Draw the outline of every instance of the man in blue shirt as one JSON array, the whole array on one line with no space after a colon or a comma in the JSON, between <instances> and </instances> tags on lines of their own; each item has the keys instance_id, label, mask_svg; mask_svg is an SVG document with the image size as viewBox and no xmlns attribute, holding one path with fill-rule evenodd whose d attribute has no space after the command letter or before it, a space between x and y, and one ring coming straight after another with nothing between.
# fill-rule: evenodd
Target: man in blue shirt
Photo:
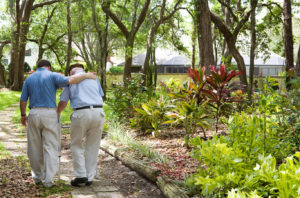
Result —
<instances>
[{"instance_id":1,"label":"man in blue shirt","mask_svg":"<svg viewBox=\"0 0 300 198\"><path fill-rule=\"evenodd\" d=\"M43 183L44 187L49 187L53 186L54 177L58 169L58 162L59 134L60 127L59 118L56 109L56 92L59 87L63 87L71 84L78 83L87 78L96 79L96 76L92 74L85 74L72 77L65 77L57 73L50 71L51 65L49 61L45 60L38 61L37 71L29 76L24 83L20 100L21 122L25 127L28 119L27 135L28 147L28 156L32 171L32 176L36 184ZM28 98L30 111L27 120L26 113L26 108Z\"/></svg>"},{"instance_id":2,"label":"man in blue shirt","mask_svg":"<svg viewBox=\"0 0 300 198\"><path fill-rule=\"evenodd\" d=\"M79 186L79 184L83 184L90 186L95 176L97 165L98 154L104 123L104 119L105 115L102 107L103 103L102 97L104 96L99 80L95 81L87 79L78 84L70 85L64 88L60 97L60 101L58 105L57 113L60 114L62 110L66 107L69 100L70 100L71 107L75 110L71 116L71 147L74 172L76 178L71 181L71 185L75 186ZM84 68L82 64L75 64L70 67L70 76L76 76L84 73Z\"/></svg>"}]
</instances>

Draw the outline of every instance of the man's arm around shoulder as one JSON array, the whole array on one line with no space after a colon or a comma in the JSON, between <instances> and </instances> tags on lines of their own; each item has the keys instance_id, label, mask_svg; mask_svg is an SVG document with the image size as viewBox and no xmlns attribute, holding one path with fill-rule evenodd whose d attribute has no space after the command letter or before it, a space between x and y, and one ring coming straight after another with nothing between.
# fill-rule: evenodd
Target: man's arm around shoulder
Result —
<instances>
[{"instance_id":1,"label":"man's arm around shoulder","mask_svg":"<svg viewBox=\"0 0 300 198\"><path fill-rule=\"evenodd\" d=\"M96 75L95 75L91 73L81 73L83 74L74 75L69 77L69 81L68 84L77 84L86 79L91 79L96 80Z\"/></svg>"}]
</instances>

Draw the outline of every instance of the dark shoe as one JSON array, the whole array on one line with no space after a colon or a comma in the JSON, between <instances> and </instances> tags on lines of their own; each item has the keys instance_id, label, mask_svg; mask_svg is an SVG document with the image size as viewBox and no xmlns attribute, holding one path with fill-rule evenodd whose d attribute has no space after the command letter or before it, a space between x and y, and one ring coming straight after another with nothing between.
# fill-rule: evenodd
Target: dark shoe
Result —
<instances>
[{"instance_id":1,"label":"dark shoe","mask_svg":"<svg viewBox=\"0 0 300 198\"><path fill-rule=\"evenodd\" d=\"M92 181L88 181L84 184L87 186L89 186L94 182Z\"/></svg>"},{"instance_id":2,"label":"dark shoe","mask_svg":"<svg viewBox=\"0 0 300 198\"><path fill-rule=\"evenodd\" d=\"M82 177L84 178L76 178L72 180L71 181L71 185L74 186L79 187L80 185L78 184L84 184L88 181L87 177Z\"/></svg>"}]
</instances>

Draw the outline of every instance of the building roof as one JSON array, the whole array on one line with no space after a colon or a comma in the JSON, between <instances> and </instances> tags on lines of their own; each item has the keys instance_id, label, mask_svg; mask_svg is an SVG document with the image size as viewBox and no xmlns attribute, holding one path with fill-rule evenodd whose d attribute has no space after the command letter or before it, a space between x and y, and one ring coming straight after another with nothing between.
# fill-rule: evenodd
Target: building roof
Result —
<instances>
[{"instance_id":1,"label":"building roof","mask_svg":"<svg viewBox=\"0 0 300 198\"><path fill-rule=\"evenodd\" d=\"M285 58L282 57L274 53L272 53L269 57L265 59L260 57L255 57L254 64L254 65L259 66L284 66L285 64ZM250 64L250 57L245 55L242 55L246 66L249 66ZM234 58L232 60L236 65L236 62ZM219 58L218 65L220 64L220 60Z\"/></svg>"},{"instance_id":2,"label":"building roof","mask_svg":"<svg viewBox=\"0 0 300 198\"><path fill-rule=\"evenodd\" d=\"M140 54L138 55L133 57L132 60L132 66L140 66L144 65L144 61L145 61L146 54ZM125 64L125 62L121 62L123 63L119 63L118 66L124 66Z\"/></svg>"},{"instance_id":3,"label":"building roof","mask_svg":"<svg viewBox=\"0 0 300 198\"><path fill-rule=\"evenodd\" d=\"M285 64L285 58L282 57L276 54L271 54L270 57L264 60L263 58L255 58L254 63L254 65L263 65L268 66L266 65L275 66L284 66ZM250 65L250 57L248 56L243 56L246 66Z\"/></svg>"},{"instance_id":4,"label":"building roof","mask_svg":"<svg viewBox=\"0 0 300 198\"><path fill-rule=\"evenodd\" d=\"M181 65L185 66L186 64L186 66L191 65L191 60L188 58L184 56L180 55L176 56L175 56L165 61L160 63L160 65L167 65L171 66L172 65L176 66Z\"/></svg>"}]
</instances>

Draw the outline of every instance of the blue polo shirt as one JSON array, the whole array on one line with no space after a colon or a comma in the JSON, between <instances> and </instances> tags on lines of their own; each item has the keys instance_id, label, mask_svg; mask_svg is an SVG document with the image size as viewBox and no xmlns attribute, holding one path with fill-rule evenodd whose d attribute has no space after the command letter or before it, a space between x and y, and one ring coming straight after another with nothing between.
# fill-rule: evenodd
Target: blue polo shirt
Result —
<instances>
[{"instance_id":1,"label":"blue polo shirt","mask_svg":"<svg viewBox=\"0 0 300 198\"><path fill-rule=\"evenodd\" d=\"M71 107L74 109L86 106L101 105L103 105L103 100L102 98L104 95L102 88L98 79L96 80L88 79L84 80L78 84L73 84L66 87L64 87L63 91L60 96L60 101L68 102L70 100ZM82 73L84 72L82 71L77 71L75 75Z\"/></svg>"},{"instance_id":2,"label":"blue polo shirt","mask_svg":"<svg viewBox=\"0 0 300 198\"><path fill-rule=\"evenodd\" d=\"M29 103L29 108L38 107L46 107L55 108L56 106L56 92L59 87L64 87L68 85L69 78L54 72L52 72L45 68L38 68L37 70L26 79L24 83L20 100L26 102L29 97L30 105Z\"/></svg>"}]
</instances>

